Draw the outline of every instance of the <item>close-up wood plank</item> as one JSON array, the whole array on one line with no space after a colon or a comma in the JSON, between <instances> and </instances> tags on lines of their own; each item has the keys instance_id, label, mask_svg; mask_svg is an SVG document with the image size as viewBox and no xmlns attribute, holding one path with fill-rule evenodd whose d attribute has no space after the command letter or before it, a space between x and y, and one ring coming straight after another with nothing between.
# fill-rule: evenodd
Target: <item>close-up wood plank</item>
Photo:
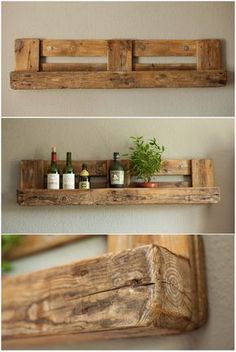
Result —
<instances>
[{"instance_id":1,"label":"close-up wood plank","mask_svg":"<svg viewBox=\"0 0 236 352\"><path fill-rule=\"evenodd\" d=\"M88 237L88 235L57 235L47 234L49 235L43 234L45 235L27 235L21 236L18 245L10 249L6 254L6 259L15 259L19 258L39 252L51 249L60 246L67 244L74 241L78 241Z\"/></svg>"},{"instance_id":2,"label":"close-up wood plank","mask_svg":"<svg viewBox=\"0 0 236 352\"><path fill-rule=\"evenodd\" d=\"M15 56L16 68L15 66L16 71L38 71L39 69L39 40L37 39L17 39L15 42Z\"/></svg>"},{"instance_id":3,"label":"close-up wood plank","mask_svg":"<svg viewBox=\"0 0 236 352\"><path fill-rule=\"evenodd\" d=\"M196 56L196 40L134 40L133 48L134 56L146 56L144 57L151 56Z\"/></svg>"},{"instance_id":4,"label":"close-up wood plank","mask_svg":"<svg viewBox=\"0 0 236 352\"><path fill-rule=\"evenodd\" d=\"M199 40L201 41L197 41L197 69L200 70L219 70L221 67L221 47L220 40Z\"/></svg>"},{"instance_id":5,"label":"close-up wood plank","mask_svg":"<svg viewBox=\"0 0 236 352\"><path fill-rule=\"evenodd\" d=\"M214 169L213 162L212 160L202 159L198 159L194 160L194 158L191 162L192 172L192 187L213 187L214 185Z\"/></svg>"},{"instance_id":6,"label":"close-up wood plank","mask_svg":"<svg viewBox=\"0 0 236 352\"><path fill-rule=\"evenodd\" d=\"M4 278L3 283L3 303L2 326L4 348L13 348L21 349L28 344L34 347L34 338L42 338L42 342L46 338L47 343L55 343L55 336L64 336L66 342L73 334L77 341L94 338L103 340L106 329L106 338L112 338L116 336L116 332L122 337L134 336L135 331L139 336L178 333L201 326L197 322L192 320L192 308L193 296L197 293L192 289L191 278L191 268L189 260L173 253L164 248L154 245L149 245L136 248L87 260L83 260L66 265L19 276Z\"/></svg>"},{"instance_id":7,"label":"close-up wood plank","mask_svg":"<svg viewBox=\"0 0 236 352\"><path fill-rule=\"evenodd\" d=\"M132 71L132 41L130 40L111 40L109 41L108 42L108 70L110 71L117 72L128 71Z\"/></svg>"},{"instance_id":8,"label":"close-up wood plank","mask_svg":"<svg viewBox=\"0 0 236 352\"><path fill-rule=\"evenodd\" d=\"M16 89L77 89L81 88L86 89L101 89L146 88L156 88L199 87L220 87L226 85L226 72L223 70L206 70L198 71L194 70L190 71L180 70L172 70L168 71L142 71L120 72L106 72L102 71L96 72L26 72L17 71L11 72L11 88Z\"/></svg>"},{"instance_id":9,"label":"close-up wood plank","mask_svg":"<svg viewBox=\"0 0 236 352\"><path fill-rule=\"evenodd\" d=\"M178 187L174 188L155 188L150 189L140 188L106 189L107 188L84 190L65 190L31 189L17 190L17 201L19 205L28 206L81 205L127 205L158 204L205 204L218 203L220 199L220 191L218 187Z\"/></svg>"}]
</instances>

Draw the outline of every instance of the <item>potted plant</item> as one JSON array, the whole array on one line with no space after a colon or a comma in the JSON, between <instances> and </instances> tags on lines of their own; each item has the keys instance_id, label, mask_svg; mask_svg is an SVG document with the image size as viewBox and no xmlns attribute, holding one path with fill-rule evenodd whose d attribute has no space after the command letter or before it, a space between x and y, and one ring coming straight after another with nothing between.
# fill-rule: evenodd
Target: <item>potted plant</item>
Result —
<instances>
[{"instance_id":1,"label":"potted plant","mask_svg":"<svg viewBox=\"0 0 236 352\"><path fill-rule=\"evenodd\" d=\"M162 159L162 154L166 148L164 146L160 146L157 141L154 137L147 142L145 142L143 136L137 137L132 136L131 138L133 143L133 146L129 147L130 153L126 155L129 156L130 164L129 171L131 175L135 176L144 182L138 182L137 185L143 187L158 187L158 182L151 182L151 178L160 171Z\"/></svg>"}]
</instances>

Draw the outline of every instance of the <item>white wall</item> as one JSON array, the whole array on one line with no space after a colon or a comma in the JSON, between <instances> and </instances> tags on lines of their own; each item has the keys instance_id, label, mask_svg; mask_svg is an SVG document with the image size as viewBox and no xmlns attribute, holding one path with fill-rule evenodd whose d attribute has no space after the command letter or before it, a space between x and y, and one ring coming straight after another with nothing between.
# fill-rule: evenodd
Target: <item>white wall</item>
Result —
<instances>
[{"instance_id":1,"label":"white wall","mask_svg":"<svg viewBox=\"0 0 236 352\"><path fill-rule=\"evenodd\" d=\"M133 233L162 232L214 232L234 232L234 122L232 118L216 119L211 118L205 119L146 119L68 119L20 119L3 119L2 124L3 160L2 189L3 193L2 204L3 215L2 222L2 231L7 232L24 232L93 233L129 232ZM19 161L26 159L50 159L51 146L57 145L59 159L65 159L66 151L71 151L74 160L87 160L108 159L112 157L113 151L128 152L130 135L143 135L147 138L156 136L160 143L166 146L165 158L181 159L186 158L212 158L215 163L215 184L221 187L221 200L218 204L206 205L168 205L112 206L74 206L24 207L16 204L16 190L18 186L19 170Z\"/></svg>"},{"instance_id":2,"label":"white wall","mask_svg":"<svg viewBox=\"0 0 236 352\"><path fill-rule=\"evenodd\" d=\"M112 2L36 2L3 2L2 9L3 27L2 44L3 81L2 88L2 110L4 116L141 116L233 116L234 106L233 76L234 66L234 2ZM206 39L217 38L222 40L223 50L223 61L227 68L229 81L226 87L218 88L164 89L93 90L55 90L33 91L15 91L10 89L9 80L9 74L14 68L14 39L25 37L67 39L133 38L140 39Z\"/></svg>"},{"instance_id":3,"label":"white wall","mask_svg":"<svg viewBox=\"0 0 236 352\"><path fill-rule=\"evenodd\" d=\"M69 347L75 349L145 349L155 349L155 350L168 349L234 349L234 235L204 235L207 280L209 309L209 318L206 324L201 328L190 333L177 336L151 337L90 342L82 343ZM98 238L93 238L73 243L66 246L36 255L23 258L14 262L15 268L14 274L38 270L55 265L64 264L74 260L100 254L105 252L105 239L103 235ZM55 349L61 349L61 346L55 346Z\"/></svg>"}]
</instances>

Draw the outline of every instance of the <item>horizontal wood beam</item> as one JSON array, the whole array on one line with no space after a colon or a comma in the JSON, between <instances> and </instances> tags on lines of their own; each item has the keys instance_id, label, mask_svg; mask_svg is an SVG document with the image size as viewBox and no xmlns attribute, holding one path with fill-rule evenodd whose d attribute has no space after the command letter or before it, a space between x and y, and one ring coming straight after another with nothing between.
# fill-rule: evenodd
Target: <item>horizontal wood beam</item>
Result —
<instances>
[{"instance_id":1,"label":"horizontal wood beam","mask_svg":"<svg viewBox=\"0 0 236 352\"><path fill-rule=\"evenodd\" d=\"M140 188L133 188L113 189L109 188L99 189L82 190L78 189L74 190L63 190L33 189L17 190L17 201L19 205L31 206L66 205L130 205L153 204L205 204L218 203L220 199L220 191L218 187L187 187L177 188L155 188L150 189Z\"/></svg>"},{"instance_id":2,"label":"horizontal wood beam","mask_svg":"<svg viewBox=\"0 0 236 352\"><path fill-rule=\"evenodd\" d=\"M145 56L143 57L152 56L196 56L196 40L134 40L133 44L133 48L134 56Z\"/></svg>"},{"instance_id":3,"label":"horizontal wood beam","mask_svg":"<svg viewBox=\"0 0 236 352\"><path fill-rule=\"evenodd\" d=\"M188 331L203 325L203 321L199 322L193 313L196 309L196 288L193 284L193 267L190 260L174 254L166 249L155 245L149 245L136 248L87 260L83 260L59 267L14 277L5 277L3 281L2 296L2 332L4 349L14 348L18 349L54 344L59 341L61 345L77 340L77 342L88 339L99 339L119 337L142 336L177 333Z\"/></svg>"},{"instance_id":4,"label":"horizontal wood beam","mask_svg":"<svg viewBox=\"0 0 236 352\"><path fill-rule=\"evenodd\" d=\"M220 87L226 85L226 72L223 70L210 70L198 71L194 70L190 71L180 70L165 71L143 71L121 72L99 72L31 72L17 71L11 72L11 88L16 89L76 89L80 88L87 89L91 89L136 88L168 88L183 87L187 88L192 87Z\"/></svg>"}]
</instances>

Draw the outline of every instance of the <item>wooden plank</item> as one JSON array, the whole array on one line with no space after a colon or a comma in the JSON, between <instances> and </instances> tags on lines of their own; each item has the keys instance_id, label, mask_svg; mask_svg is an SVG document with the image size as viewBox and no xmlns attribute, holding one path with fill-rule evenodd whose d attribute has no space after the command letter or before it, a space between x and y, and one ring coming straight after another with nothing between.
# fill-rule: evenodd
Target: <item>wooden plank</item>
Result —
<instances>
[{"instance_id":1,"label":"wooden plank","mask_svg":"<svg viewBox=\"0 0 236 352\"><path fill-rule=\"evenodd\" d=\"M67 244L73 241L77 241L88 237L90 235L53 235L47 234L49 235L22 235L19 242L17 246L11 249L6 255L6 259L16 259L50 249Z\"/></svg>"},{"instance_id":2,"label":"wooden plank","mask_svg":"<svg viewBox=\"0 0 236 352\"><path fill-rule=\"evenodd\" d=\"M135 63L137 64L133 64L133 70L138 71L157 71L176 70L196 70L197 67L196 64L187 63L185 64L178 64L180 63L172 64L174 63L169 64L165 64L151 63L153 64L145 63Z\"/></svg>"},{"instance_id":3,"label":"wooden plank","mask_svg":"<svg viewBox=\"0 0 236 352\"><path fill-rule=\"evenodd\" d=\"M132 41L130 40L109 40L108 43L108 70L110 71L117 72L128 71L132 71Z\"/></svg>"},{"instance_id":4,"label":"wooden plank","mask_svg":"<svg viewBox=\"0 0 236 352\"><path fill-rule=\"evenodd\" d=\"M133 43L133 50L134 56L141 56L145 57L150 56L196 56L196 40L135 40Z\"/></svg>"},{"instance_id":5,"label":"wooden plank","mask_svg":"<svg viewBox=\"0 0 236 352\"><path fill-rule=\"evenodd\" d=\"M34 189L38 188L40 189L44 188L44 164L42 160L24 160L20 162L20 189L28 188L29 189L33 188Z\"/></svg>"},{"instance_id":6,"label":"wooden plank","mask_svg":"<svg viewBox=\"0 0 236 352\"><path fill-rule=\"evenodd\" d=\"M15 67L16 71L39 71L39 40L37 39L16 39L15 42L15 62L16 66Z\"/></svg>"},{"instance_id":7,"label":"wooden plank","mask_svg":"<svg viewBox=\"0 0 236 352\"><path fill-rule=\"evenodd\" d=\"M157 187L160 188L168 188L185 187L190 187L192 186L192 182L190 181L177 181L167 182L159 181L155 183L157 183ZM137 183L133 182L130 182L128 185L128 187L138 187Z\"/></svg>"},{"instance_id":8,"label":"wooden plank","mask_svg":"<svg viewBox=\"0 0 236 352\"><path fill-rule=\"evenodd\" d=\"M105 160L86 160L82 161L72 160L72 164L75 174L79 174L81 172L83 163L87 164L87 168L90 175L91 176L96 176L105 177L107 174L107 165ZM66 161L64 160L58 160L57 163L59 169L62 170L64 169ZM46 174L49 166L50 165L50 161L49 160L45 160L43 161L44 167L44 174Z\"/></svg>"},{"instance_id":9,"label":"wooden plank","mask_svg":"<svg viewBox=\"0 0 236 352\"><path fill-rule=\"evenodd\" d=\"M55 190L41 189L35 190L31 189L27 190L17 190L17 201L19 205L30 206L69 205L132 205L155 204L205 204L218 203L220 199L220 191L218 187L185 187L183 188L155 188L149 189L143 188L103 189L79 190L80 189L72 190Z\"/></svg>"},{"instance_id":10,"label":"wooden plank","mask_svg":"<svg viewBox=\"0 0 236 352\"><path fill-rule=\"evenodd\" d=\"M40 67L41 67L41 71L49 72L53 72L67 71L65 72L72 71L107 71L107 64L99 63L88 64L84 63L42 63Z\"/></svg>"},{"instance_id":11,"label":"wooden plank","mask_svg":"<svg viewBox=\"0 0 236 352\"><path fill-rule=\"evenodd\" d=\"M97 89L138 88L155 88L202 87L220 87L226 85L226 72L222 70L217 70L187 71L180 70L176 71L147 71L119 72L49 72L19 72L17 71L11 72L11 89L77 89L81 88L86 89Z\"/></svg>"},{"instance_id":12,"label":"wooden plank","mask_svg":"<svg viewBox=\"0 0 236 352\"><path fill-rule=\"evenodd\" d=\"M219 70L221 67L221 51L220 40L201 40L197 41L197 69L200 70Z\"/></svg>"},{"instance_id":13,"label":"wooden plank","mask_svg":"<svg viewBox=\"0 0 236 352\"><path fill-rule=\"evenodd\" d=\"M124 234L120 235L116 235L110 234L108 237L108 252L116 253L124 250L136 248L140 246L152 244L160 246L166 248L174 254L184 257L188 260L190 258L189 243L190 237L192 241L193 236L187 235L170 235L166 234L148 235L149 234L141 235L128 235ZM192 252L191 255L195 255Z\"/></svg>"},{"instance_id":14,"label":"wooden plank","mask_svg":"<svg viewBox=\"0 0 236 352\"><path fill-rule=\"evenodd\" d=\"M81 56L94 57L107 56L107 40L63 40L43 39L41 42L41 56L61 56L79 57Z\"/></svg>"},{"instance_id":15,"label":"wooden plank","mask_svg":"<svg viewBox=\"0 0 236 352\"><path fill-rule=\"evenodd\" d=\"M192 173L192 187L213 187L214 185L214 169L213 160L200 159L198 160L193 160L191 161Z\"/></svg>"},{"instance_id":16,"label":"wooden plank","mask_svg":"<svg viewBox=\"0 0 236 352\"><path fill-rule=\"evenodd\" d=\"M176 255L161 247L151 245L104 256L72 263L67 265L32 273L4 279L2 292L3 296L2 329L4 349L14 345L21 350L27 343L27 338L31 339L32 347L34 337L55 341L55 336L65 335L64 344L70 339L70 335L76 336L78 342L85 332L89 338L90 333L98 332L96 337L103 338L105 330L107 336L114 337L113 332L119 330L122 337L128 336L131 328L131 336L136 329L136 335L143 336L148 335L147 330L151 329L151 334L157 334L184 332L191 323L192 315L192 295L196 295L191 286L191 268L188 260Z\"/></svg>"},{"instance_id":17,"label":"wooden plank","mask_svg":"<svg viewBox=\"0 0 236 352\"><path fill-rule=\"evenodd\" d=\"M51 72L66 71L64 72L73 71L107 71L107 63L94 63L90 64L84 63L46 63L40 63L40 71ZM132 66L134 71L153 71L174 70L196 70L196 64L156 64L134 63Z\"/></svg>"}]
</instances>

